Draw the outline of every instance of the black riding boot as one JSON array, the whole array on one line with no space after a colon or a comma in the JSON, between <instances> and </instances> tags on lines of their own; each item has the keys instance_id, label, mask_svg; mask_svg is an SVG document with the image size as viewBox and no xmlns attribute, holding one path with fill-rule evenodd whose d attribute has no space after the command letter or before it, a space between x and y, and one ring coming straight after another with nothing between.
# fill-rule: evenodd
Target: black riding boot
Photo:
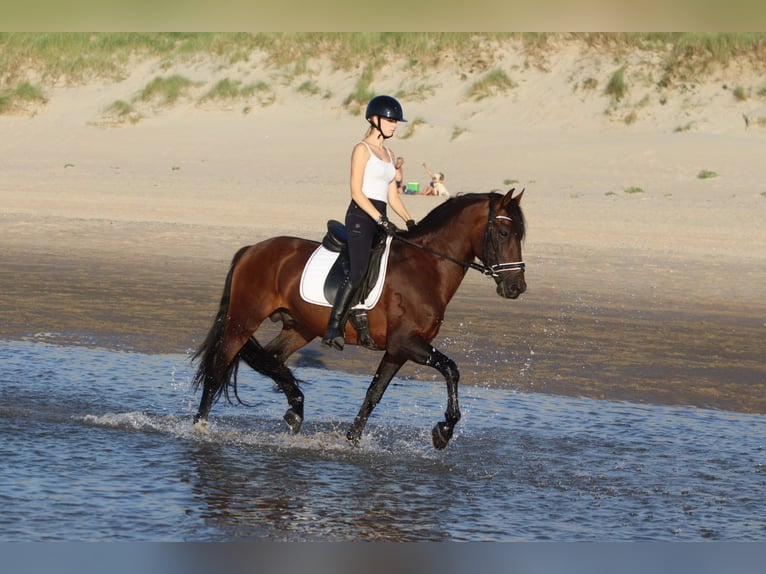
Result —
<instances>
[{"instance_id":1,"label":"black riding boot","mask_svg":"<svg viewBox=\"0 0 766 574\"><path fill-rule=\"evenodd\" d=\"M346 321L351 303L356 291L347 277L339 288L330 316L326 332L322 339L322 344L339 350L343 350L345 342L344 334Z\"/></svg>"},{"instance_id":2,"label":"black riding boot","mask_svg":"<svg viewBox=\"0 0 766 574\"><path fill-rule=\"evenodd\" d=\"M357 332L359 344L371 350L379 350L371 336L367 312L363 309L352 309L349 313L348 319L349 321Z\"/></svg>"}]
</instances>

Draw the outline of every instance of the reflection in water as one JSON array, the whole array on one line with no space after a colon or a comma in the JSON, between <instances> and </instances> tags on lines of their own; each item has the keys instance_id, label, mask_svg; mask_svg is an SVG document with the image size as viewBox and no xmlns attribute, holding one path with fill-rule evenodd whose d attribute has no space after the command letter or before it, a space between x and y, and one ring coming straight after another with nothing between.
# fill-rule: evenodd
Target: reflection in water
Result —
<instances>
[{"instance_id":1,"label":"reflection in water","mask_svg":"<svg viewBox=\"0 0 766 574\"><path fill-rule=\"evenodd\" d=\"M766 417L720 411L577 399L463 386L461 398L462 421L446 451L432 449L429 429L444 411L445 385L410 380L392 385L371 419L359 448L350 447L343 436L367 388L368 378L308 367L296 369L305 383L307 420L300 435L287 434L281 418L286 404L270 383L256 378L242 385L243 398L255 408L217 404L206 433L195 430L190 420L197 402L187 388L192 373L186 356L151 356L102 350L0 342L0 457L0 540L287 540L507 540L766 540L766 444Z\"/></svg>"},{"instance_id":2,"label":"reflection in water","mask_svg":"<svg viewBox=\"0 0 766 574\"><path fill-rule=\"evenodd\" d=\"M207 442L190 445L188 454L191 470L185 480L189 480L195 500L200 502L200 519L221 533L221 539L298 540L349 540L354 539L399 541L449 539L448 533L439 527L441 505L429 503L422 490L401 476L403 469L392 470L391 465L372 454L357 456L356 452L324 456L302 449L292 452L274 449L256 451L244 445L233 446Z\"/></svg>"}]
</instances>

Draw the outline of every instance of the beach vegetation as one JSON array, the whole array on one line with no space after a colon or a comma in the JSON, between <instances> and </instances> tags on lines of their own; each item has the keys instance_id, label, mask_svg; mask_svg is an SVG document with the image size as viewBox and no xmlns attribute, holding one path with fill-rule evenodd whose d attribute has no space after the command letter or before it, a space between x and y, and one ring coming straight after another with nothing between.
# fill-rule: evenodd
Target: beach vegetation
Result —
<instances>
[{"instance_id":1,"label":"beach vegetation","mask_svg":"<svg viewBox=\"0 0 766 574\"><path fill-rule=\"evenodd\" d=\"M715 171L707 170L702 169L697 175L697 179L709 179L717 177L718 175Z\"/></svg>"},{"instance_id":2,"label":"beach vegetation","mask_svg":"<svg viewBox=\"0 0 766 574\"><path fill-rule=\"evenodd\" d=\"M624 190L624 193L629 194L637 194L644 193L644 191L641 187L635 186L630 186Z\"/></svg>"},{"instance_id":3,"label":"beach vegetation","mask_svg":"<svg viewBox=\"0 0 766 574\"><path fill-rule=\"evenodd\" d=\"M610 96L616 101L620 101L625 96L627 91L627 87L625 83L625 68L621 67L614 72L610 78L605 88L605 93Z\"/></svg>"},{"instance_id":4,"label":"beach vegetation","mask_svg":"<svg viewBox=\"0 0 766 574\"><path fill-rule=\"evenodd\" d=\"M499 68L494 68L485 74L468 88L466 95L468 99L472 99L478 101L495 94L504 92L516 86L515 82L511 79L503 69Z\"/></svg>"},{"instance_id":5,"label":"beach vegetation","mask_svg":"<svg viewBox=\"0 0 766 574\"><path fill-rule=\"evenodd\" d=\"M596 78L592 77L589 77L582 81L581 87L585 90L594 90L598 87L598 82Z\"/></svg>"},{"instance_id":6,"label":"beach vegetation","mask_svg":"<svg viewBox=\"0 0 766 574\"><path fill-rule=\"evenodd\" d=\"M371 98L377 95L371 87L372 82L374 78L373 67L368 64L363 70L356 82L354 91L345 98L343 102L344 107L354 114L358 114Z\"/></svg>"},{"instance_id":7,"label":"beach vegetation","mask_svg":"<svg viewBox=\"0 0 766 574\"><path fill-rule=\"evenodd\" d=\"M397 137L401 139L408 139L414 136L416 130L418 126L423 125L427 123L425 119L419 116L418 116L404 124L399 125L406 125L406 131Z\"/></svg>"},{"instance_id":8,"label":"beach vegetation","mask_svg":"<svg viewBox=\"0 0 766 574\"><path fill-rule=\"evenodd\" d=\"M733 95L736 100L741 102L747 99L747 95L745 89L741 86L737 85L732 92Z\"/></svg>"},{"instance_id":9,"label":"beach vegetation","mask_svg":"<svg viewBox=\"0 0 766 574\"><path fill-rule=\"evenodd\" d=\"M259 93L268 92L270 89L269 84L264 81L255 82L243 85L241 81L228 78L224 78L215 83L216 84L201 97L200 101L215 100L230 100L240 98L247 98Z\"/></svg>"},{"instance_id":10,"label":"beach vegetation","mask_svg":"<svg viewBox=\"0 0 766 574\"><path fill-rule=\"evenodd\" d=\"M451 68L470 101L500 96L516 86L503 55L510 49L523 54L538 70L548 71L550 55L564 44L572 44L597 62L615 62L617 67L606 85L591 72L574 89L605 91L615 103L623 100L628 93L626 62L636 69L633 76L663 89L661 104L667 102L669 89L686 90L730 66L732 60L759 73L766 72L766 32L555 33L385 32L344 33L338 32L282 33L274 32L245 33L79 32L1 32L0 43L0 112L13 110L12 102L22 102L14 92L26 82L41 86L81 85L94 80L116 81L125 80L138 63L152 62L155 69L169 75L173 69L194 67L201 59L228 71L243 61L242 74L254 66L267 70L287 86L299 86L300 93L326 99L333 96L329 86L324 86L313 69L316 65L355 74L360 62L367 63L352 94L338 96L339 104L355 114L378 90L373 85L373 70L392 65L402 76L401 98L419 102L433 94L437 88L420 79L431 70ZM144 101L158 101L171 106L191 88L178 76L174 87L168 78L146 87L141 96ZM735 98L766 97L766 87L747 89L739 86L731 91ZM649 55L641 60L652 62L650 71L633 62L637 53ZM220 97L247 97L244 84L238 85L239 95L224 96L220 85ZM246 80L230 73L232 82Z\"/></svg>"},{"instance_id":11,"label":"beach vegetation","mask_svg":"<svg viewBox=\"0 0 766 574\"><path fill-rule=\"evenodd\" d=\"M313 80L305 80L300 84L296 90L299 93L310 96L314 96L318 94L322 91L321 87Z\"/></svg>"},{"instance_id":12,"label":"beach vegetation","mask_svg":"<svg viewBox=\"0 0 766 574\"><path fill-rule=\"evenodd\" d=\"M45 103L47 100L41 88L34 84L25 81L10 89L4 91L0 89L0 113L8 112L24 106L26 104Z\"/></svg>"},{"instance_id":13,"label":"beach vegetation","mask_svg":"<svg viewBox=\"0 0 766 574\"><path fill-rule=\"evenodd\" d=\"M132 104L124 100L116 100L106 108L105 113L116 121L119 122L126 122L135 123L139 121L140 116Z\"/></svg>"},{"instance_id":14,"label":"beach vegetation","mask_svg":"<svg viewBox=\"0 0 766 574\"><path fill-rule=\"evenodd\" d=\"M459 137L468 130L465 128L461 126L453 126L452 135L451 133L450 141L453 141Z\"/></svg>"},{"instance_id":15,"label":"beach vegetation","mask_svg":"<svg viewBox=\"0 0 766 574\"><path fill-rule=\"evenodd\" d=\"M175 103L181 96L185 95L194 84L191 80L180 75L175 75L167 77L156 77L145 86L137 96L137 100L146 102L151 101L157 101L162 105L170 105Z\"/></svg>"},{"instance_id":16,"label":"beach vegetation","mask_svg":"<svg viewBox=\"0 0 766 574\"><path fill-rule=\"evenodd\" d=\"M685 132L690 130L694 123L695 122L687 122L687 123L677 126L674 130L675 133Z\"/></svg>"}]
</instances>

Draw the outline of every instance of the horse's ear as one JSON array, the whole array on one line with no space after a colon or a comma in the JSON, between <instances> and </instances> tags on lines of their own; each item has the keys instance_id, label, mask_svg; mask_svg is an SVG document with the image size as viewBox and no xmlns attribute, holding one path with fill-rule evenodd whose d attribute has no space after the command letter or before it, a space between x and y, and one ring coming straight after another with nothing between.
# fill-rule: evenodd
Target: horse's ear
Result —
<instances>
[{"instance_id":1,"label":"horse's ear","mask_svg":"<svg viewBox=\"0 0 766 574\"><path fill-rule=\"evenodd\" d=\"M515 192L515 188L511 188L504 197L501 202L501 207L507 207L511 201L515 201L519 205L525 189L524 187L521 192L516 196L514 198L513 193Z\"/></svg>"}]
</instances>

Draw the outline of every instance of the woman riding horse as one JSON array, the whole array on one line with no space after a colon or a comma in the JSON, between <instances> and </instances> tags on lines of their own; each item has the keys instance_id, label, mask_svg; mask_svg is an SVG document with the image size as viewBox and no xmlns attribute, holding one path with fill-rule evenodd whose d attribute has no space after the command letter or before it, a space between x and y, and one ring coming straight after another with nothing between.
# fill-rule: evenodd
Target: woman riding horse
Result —
<instances>
[{"instance_id":1,"label":"woman riding horse","mask_svg":"<svg viewBox=\"0 0 766 574\"><path fill-rule=\"evenodd\" d=\"M447 384L448 398L444 421L438 422L431 432L434 448L445 448L460 417L458 402L459 373L455 362L431 345L442 324L446 308L469 269L476 269L494 280L498 296L515 299L526 290L521 245L525 232L525 222L520 206L523 191L514 197L511 189L504 195L496 193L468 194L451 198L434 208L413 230L396 235L391 245L384 286L378 302L369 313L370 333L376 347L385 351L360 409L346 436L352 444L358 444L367 421L394 376L407 361L429 366L441 373ZM227 275L218 311L206 338L194 356L200 362L192 385L204 387L195 421L204 425L214 402L223 395L229 400L231 387L237 400L237 371L240 361L273 380L286 395L290 407L283 417L294 433L300 430L304 412L304 396L286 361L292 354L323 333L328 320L328 308L305 301L300 294L300 279L306 264L318 247L319 242L293 237L274 237L237 251ZM263 347L254 335L265 318L282 322L282 331ZM353 330L346 330L346 341L350 344L361 343Z\"/></svg>"},{"instance_id":2,"label":"woman riding horse","mask_svg":"<svg viewBox=\"0 0 766 574\"><path fill-rule=\"evenodd\" d=\"M355 145L352 153L350 178L351 200L345 216L345 223L348 234L348 248L350 259L350 269L348 277L341 283L332 310L322 344L339 350L343 349L345 341L344 335L345 325L351 304L358 293L367 271L373 240L379 229L392 236L398 229L387 219L387 203L405 222L409 230L415 225L400 197L396 185L395 155L385 144L386 140L393 136L398 122L405 122L402 107L395 98L385 95L373 97L368 103L365 115L369 125L365 138ZM356 325L367 324L366 312L360 309L351 320Z\"/></svg>"}]
</instances>

